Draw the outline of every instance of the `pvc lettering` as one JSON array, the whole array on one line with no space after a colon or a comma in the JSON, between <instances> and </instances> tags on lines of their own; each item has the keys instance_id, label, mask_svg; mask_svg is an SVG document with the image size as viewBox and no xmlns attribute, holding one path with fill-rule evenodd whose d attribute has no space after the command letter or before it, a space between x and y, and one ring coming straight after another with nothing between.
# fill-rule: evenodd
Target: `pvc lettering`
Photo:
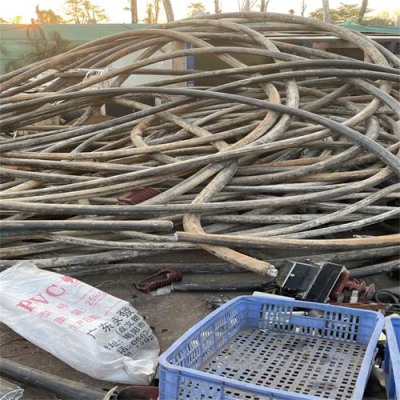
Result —
<instances>
[{"instance_id":1,"label":"pvc lettering","mask_svg":"<svg viewBox=\"0 0 400 400\"><path fill-rule=\"evenodd\" d=\"M39 293L39 294L26 300L23 300L18 303L17 306L25 309L31 312L36 308L35 303L47 304L49 303L48 301L43 294ZM58 297L64 294L65 293L65 289L54 284L53 284L47 288L45 292L48 296L54 297Z\"/></svg>"},{"instance_id":2,"label":"pvc lettering","mask_svg":"<svg viewBox=\"0 0 400 400\"><path fill-rule=\"evenodd\" d=\"M65 293L65 289L58 286L54 284L50 286L46 289L46 292L49 296L56 297L60 296ZM51 289L54 288L58 288L58 292L57 289Z\"/></svg>"},{"instance_id":3,"label":"pvc lettering","mask_svg":"<svg viewBox=\"0 0 400 400\"><path fill-rule=\"evenodd\" d=\"M35 301L37 303L48 304L48 302L44 296L40 293L35 297L31 297L31 298L27 300L22 300L19 304L18 302L17 306L24 308L29 311L33 311L33 309L37 308L32 305Z\"/></svg>"}]
</instances>

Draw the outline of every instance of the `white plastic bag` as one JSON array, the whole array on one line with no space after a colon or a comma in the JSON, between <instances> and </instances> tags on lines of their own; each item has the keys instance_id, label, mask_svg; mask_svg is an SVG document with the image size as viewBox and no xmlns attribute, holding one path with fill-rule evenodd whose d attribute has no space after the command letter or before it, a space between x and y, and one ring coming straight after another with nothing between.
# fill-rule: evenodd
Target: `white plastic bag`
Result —
<instances>
[{"instance_id":1,"label":"white plastic bag","mask_svg":"<svg viewBox=\"0 0 400 400\"><path fill-rule=\"evenodd\" d=\"M128 384L150 384L157 365L159 350L158 341L148 325L131 304L84 283L74 278L39 269L31 262L23 262L0 273L0 320L28 340L57 357L72 367L97 379Z\"/></svg>"}]
</instances>

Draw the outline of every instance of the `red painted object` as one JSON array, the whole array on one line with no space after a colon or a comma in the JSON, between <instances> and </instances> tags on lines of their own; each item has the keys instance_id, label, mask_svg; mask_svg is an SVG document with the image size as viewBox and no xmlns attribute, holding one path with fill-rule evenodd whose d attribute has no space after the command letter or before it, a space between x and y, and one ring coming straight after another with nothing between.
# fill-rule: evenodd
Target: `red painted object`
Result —
<instances>
[{"instance_id":1,"label":"red painted object","mask_svg":"<svg viewBox=\"0 0 400 400\"><path fill-rule=\"evenodd\" d=\"M182 280L182 274L178 271L171 269L163 269L152 275L142 280L135 284L136 288L142 292L147 293L153 290L169 285L174 282L178 282Z\"/></svg>"},{"instance_id":2,"label":"red painted object","mask_svg":"<svg viewBox=\"0 0 400 400\"><path fill-rule=\"evenodd\" d=\"M160 194L160 191L154 188L150 187L146 188L142 188L135 191L129 194L123 196L118 199L119 205L135 205L143 202Z\"/></svg>"},{"instance_id":3,"label":"red painted object","mask_svg":"<svg viewBox=\"0 0 400 400\"><path fill-rule=\"evenodd\" d=\"M329 296L331 301L337 301L337 300L341 293L345 290L351 291L356 290L360 293L362 293L363 297L369 299L375 292L375 287L373 284L369 285L362 279L356 278L352 278L349 271L345 270L340 276L336 284L332 290Z\"/></svg>"}]
</instances>

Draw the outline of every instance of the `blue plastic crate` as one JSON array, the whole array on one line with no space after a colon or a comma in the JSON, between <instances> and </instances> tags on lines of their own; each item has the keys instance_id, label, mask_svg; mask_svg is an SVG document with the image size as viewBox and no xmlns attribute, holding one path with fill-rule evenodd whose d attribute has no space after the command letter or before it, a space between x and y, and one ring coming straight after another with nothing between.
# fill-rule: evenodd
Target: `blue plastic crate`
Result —
<instances>
[{"instance_id":1,"label":"blue plastic crate","mask_svg":"<svg viewBox=\"0 0 400 400\"><path fill-rule=\"evenodd\" d=\"M387 338L385 350L384 370L385 374L385 381L388 400L400 400L400 317L387 317L385 320L386 334Z\"/></svg>"},{"instance_id":2,"label":"blue plastic crate","mask_svg":"<svg viewBox=\"0 0 400 400\"><path fill-rule=\"evenodd\" d=\"M250 400L349 399L361 399L374 359L376 345L385 320L379 313L323 304L253 296L242 296L232 300L212 313L193 327L170 347L160 358L160 400L225 400L246 399Z\"/></svg>"}]
</instances>

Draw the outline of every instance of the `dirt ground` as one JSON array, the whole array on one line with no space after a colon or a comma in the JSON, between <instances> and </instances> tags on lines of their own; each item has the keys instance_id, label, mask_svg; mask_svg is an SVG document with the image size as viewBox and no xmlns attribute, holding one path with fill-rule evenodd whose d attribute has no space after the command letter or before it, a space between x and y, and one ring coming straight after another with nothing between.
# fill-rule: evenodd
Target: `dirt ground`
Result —
<instances>
[{"instance_id":1,"label":"dirt ground","mask_svg":"<svg viewBox=\"0 0 400 400\"><path fill-rule=\"evenodd\" d=\"M207 299L219 297L220 293L192 293L174 292L168 295L155 297L138 291L134 286L134 282L145 277L127 272L115 274L90 275L79 279L117 297L131 302L141 315L144 316L158 338L162 351L166 350L171 344L198 321L212 311L206 306ZM6 326L1 324L0 338L1 342L1 357L78 382L85 384L93 388L108 390L116 385L112 383L95 380L73 369L53 356L22 338ZM251 276L251 280L258 279L262 281L266 279L249 273L236 274L212 274L206 275L200 274L184 276L184 282L216 282L223 283L244 282ZM66 399L53 394L31 386L19 383L21 387L25 389L23 399L32 400L47 400ZM250 294L239 292L224 292L224 298L231 298L241 294ZM385 398L383 394L378 391L370 399L376 399ZM49 337L49 340L57 340L62 342L63 338Z\"/></svg>"}]
</instances>

